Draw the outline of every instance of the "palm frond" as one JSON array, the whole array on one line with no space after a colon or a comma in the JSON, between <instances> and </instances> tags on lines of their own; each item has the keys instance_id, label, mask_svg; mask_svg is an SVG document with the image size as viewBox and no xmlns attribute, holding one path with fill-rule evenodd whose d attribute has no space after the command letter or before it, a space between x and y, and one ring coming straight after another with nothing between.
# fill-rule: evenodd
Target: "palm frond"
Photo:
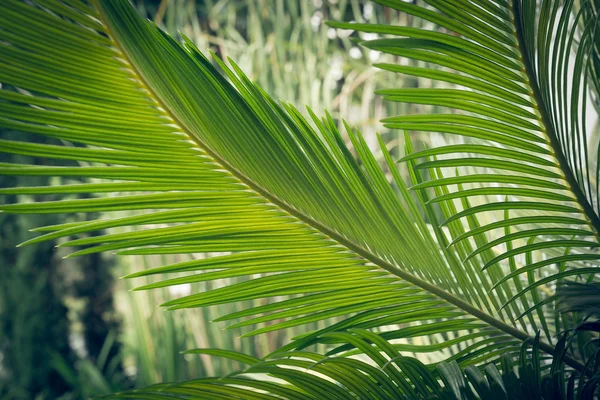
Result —
<instances>
[{"instance_id":1,"label":"palm frond","mask_svg":"<svg viewBox=\"0 0 600 400\"><path fill-rule=\"evenodd\" d=\"M562 281L591 277L598 272L598 235L600 231L597 160L597 148L588 148L589 134L586 119L588 111L586 97L597 81L597 10L593 2L553 1L520 0L492 2L470 1L451 2L428 0L421 6L397 0L380 0L379 3L430 22L435 27L430 30L407 27L331 22L331 26L389 36L361 43L368 48L413 60L415 65L378 64L381 69L453 84L459 88L393 88L378 91L389 101L413 103L441 107L442 113L396 116L383 121L388 128L441 133L455 144L414 151L408 135L406 156L402 159L412 169L413 189L418 192L430 221L439 226L436 239L447 249L445 254L461 268L488 271L482 278L482 292L494 291L502 309L513 317L527 315L534 329L543 329L549 342L561 328L548 326L543 308L554 301L553 288Z\"/></svg>"},{"instance_id":2,"label":"palm frond","mask_svg":"<svg viewBox=\"0 0 600 400\"><path fill-rule=\"evenodd\" d=\"M80 160L82 167L0 164L2 175L43 175L91 178L92 184L0 189L2 194L104 193L103 197L4 205L1 210L12 213L116 212L138 210L134 215L44 227L43 235L29 242L68 237L105 229L107 234L71 239L60 246L87 246L71 256L106 251L129 254L231 253L149 269L130 277L168 272L178 276L141 289L244 276L252 279L166 302L170 309L197 307L262 298L273 298L272 304L223 316L223 320L246 318L235 327L278 321L245 334L251 335L336 317L349 316L340 322L298 338L289 348L302 348L315 343L340 344L334 351L351 350L355 345L334 340L336 331L390 328L380 337L388 340L438 335L429 346L404 346L405 351L446 350L463 365L483 362L505 352L517 352L522 341L532 340L532 328L511 320L520 309L501 310L502 305L537 287L535 281L519 292L504 284L496 291L489 292L503 274L494 267L482 273L474 262L460 260L476 251L463 240L448 251L443 229L436 225L431 233L382 142L381 149L394 181L392 187L358 131L345 127L354 148L348 149L332 118L318 119L310 110L308 119L290 105L277 103L249 81L234 63L231 69L216 59L232 84L184 37L182 44L138 17L125 0L100 0L87 4L78 0L26 2L7 0L0 3L0 128L49 136L72 144L68 146L35 145L17 141L0 141L0 151L19 154L35 153L56 160ZM413 99L444 104L451 100L469 110L482 110L515 127L497 135L525 142L534 137L540 140L509 155L546 148L531 111L489 94L472 93L468 100L455 100L459 92L409 92ZM583 221L579 229L595 236L594 223L585 219L590 209L538 200L524 206L547 207L548 214ZM486 86L528 94L527 79L506 67L501 74L477 72ZM455 239L467 232L458 225L458 217L469 220L469 234L480 227L466 198L462 199L465 211L458 215L451 200L440 201L447 224ZM416 165L411 172L418 188L435 187L437 196L450 194L441 183L450 178L461 184L478 177L442 178L441 167L434 159L425 168L440 179L424 182ZM510 34L502 34L503 44L470 28L460 28L505 59L516 54ZM548 188L568 189L573 182L553 182L561 171L532 166L526 179ZM572 249L597 245L585 235L569 230L577 238L546 242ZM429 39L411 39L406 45L449 50ZM525 208L515 202L484 205L481 211ZM542 158L556 149L549 149L498 166ZM432 222L435 218L425 190L417 190ZM499 127L480 117L462 125ZM541 248L538 242L517 249L515 255ZM574 273L567 269L545 279L542 284ZM486 63L479 55L461 54L468 62ZM573 368L582 369L581 363L567 355L565 359ZM551 344L539 341L540 350L555 353ZM389 41L371 43L372 47L389 50ZM469 23L480 23L460 11L459 16ZM403 98L402 90L388 93L391 98ZM540 305L544 298L535 298L525 306ZM523 97L524 106L534 108L533 100ZM485 236L474 232L472 237L481 244ZM124 232L114 232L123 227L143 228Z\"/></svg>"}]
</instances>

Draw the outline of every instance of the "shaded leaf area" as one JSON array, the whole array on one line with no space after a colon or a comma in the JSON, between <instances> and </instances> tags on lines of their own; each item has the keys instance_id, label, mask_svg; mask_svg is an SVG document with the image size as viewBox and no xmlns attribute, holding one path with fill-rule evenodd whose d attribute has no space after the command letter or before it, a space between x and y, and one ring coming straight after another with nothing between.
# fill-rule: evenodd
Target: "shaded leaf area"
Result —
<instances>
[{"instance_id":1,"label":"shaded leaf area","mask_svg":"<svg viewBox=\"0 0 600 400\"><path fill-rule=\"evenodd\" d=\"M589 317L600 318L600 284L596 282L589 283L567 282L562 285L558 290L557 293L559 309L564 312L577 312L589 318Z\"/></svg>"},{"instance_id":2,"label":"shaded leaf area","mask_svg":"<svg viewBox=\"0 0 600 400\"><path fill-rule=\"evenodd\" d=\"M592 41L594 48L590 50L589 54L590 60L587 66L589 85L592 91L591 95L594 106L597 112L600 111L600 51L599 47L600 39L600 32L595 25L592 29ZM582 29L586 29L587 26L596 24L599 17L600 4L597 0L584 3L586 5L575 4L575 10L578 14L581 13L579 24Z\"/></svg>"}]
</instances>

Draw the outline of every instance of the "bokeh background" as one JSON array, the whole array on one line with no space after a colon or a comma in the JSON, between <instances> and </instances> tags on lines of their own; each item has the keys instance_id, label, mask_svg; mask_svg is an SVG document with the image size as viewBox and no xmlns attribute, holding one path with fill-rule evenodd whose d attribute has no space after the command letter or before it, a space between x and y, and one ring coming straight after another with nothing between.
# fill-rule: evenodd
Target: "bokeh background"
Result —
<instances>
[{"instance_id":1,"label":"bokeh background","mask_svg":"<svg viewBox=\"0 0 600 400\"><path fill-rule=\"evenodd\" d=\"M211 283L142 292L130 290L158 277L131 281L118 278L136 270L179 261L181 256L145 257L141 256L117 257L110 254L97 254L74 258L62 258L67 254L53 241L17 248L18 244L36 235L34 227L85 220L87 215L37 216L0 214L0 399L81 399L154 383L225 374L241 367L234 362L205 356L179 354L183 350L201 347L215 347L240 351L260 357L287 342L290 337L311 330L311 326L242 339L244 330L227 328L223 323L211 322L220 315L232 312L235 305L168 312L158 306L168 299L204 289ZM415 105L385 104L373 93L377 87L420 86L429 84L377 70L372 63L390 61L377 52L366 50L357 45L351 32L329 28L323 21L331 20L412 24L407 16L362 0L134 0L139 12L173 35L185 34L206 54L209 50L221 57L235 61L248 76L274 97L291 103L303 111L308 106L321 116L326 108L340 124L342 118L361 130L376 153L375 131L382 135L394 155L401 156L399 133L387 131L377 122L387 115L419 111ZM0 177L0 186L32 186L54 184L56 177ZM44 164L46 160L1 154L0 161ZM11 139L12 132L0 130L0 138ZM47 138L32 138L36 141L54 142ZM3 201L15 201L8 196Z\"/></svg>"}]
</instances>

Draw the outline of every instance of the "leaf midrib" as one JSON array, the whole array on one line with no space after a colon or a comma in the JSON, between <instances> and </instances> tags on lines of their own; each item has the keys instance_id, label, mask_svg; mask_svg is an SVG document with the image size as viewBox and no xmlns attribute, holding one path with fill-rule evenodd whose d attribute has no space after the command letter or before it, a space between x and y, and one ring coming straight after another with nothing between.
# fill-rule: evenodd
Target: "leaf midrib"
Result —
<instances>
[{"instance_id":1,"label":"leaf midrib","mask_svg":"<svg viewBox=\"0 0 600 400\"><path fill-rule=\"evenodd\" d=\"M205 144L195 135L190 135L182 122L172 113L168 107L146 81L135 65L127 52L117 41L113 30L103 14L100 0L92 0L95 7L112 43L121 53L141 85L147 90L148 94L162 109L167 116L195 143L219 164L254 191L265 198L278 207L352 251L379 267L404 280L447 301L451 304L485 322L503 332L523 341L534 340L531 336L479 309L456 296L410 273L404 271L354 242L294 207L262 187L236 168ZM577 370L581 371L585 368L581 363L565 354L564 359L566 363ZM545 342L539 341L539 348L551 355L555 355L555 347Z\"/></svg>"}]
</instances>

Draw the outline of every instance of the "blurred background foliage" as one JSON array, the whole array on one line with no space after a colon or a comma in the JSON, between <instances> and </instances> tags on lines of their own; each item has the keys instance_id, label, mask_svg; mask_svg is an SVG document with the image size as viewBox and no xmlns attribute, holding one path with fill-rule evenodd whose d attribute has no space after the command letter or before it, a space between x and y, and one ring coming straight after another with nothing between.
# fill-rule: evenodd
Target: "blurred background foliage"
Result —
<instances>
[{"instance_id":1,"label":"blurred background foliage","mask_svg":"<svg viewBox=\"0 0 600 400\"><path fill-rule=\"evenodd\" d=\"M226 330L223 323L210 322L220 315L233 312L236 305L168 312L158 308L165 300L194 291L204 291L210 283L144 292L130 290L159 277L130 281L117 278L140 269L181 261L181 256L164 255L162 260L139 256L116 258L106 254L64 259L56 242L45 242L21 248L15 246L35 235L29 230L36 226L70 222L53 215L37 216L0 214L0 399L77 399L106 394L122 389L162 382L225 374L239 367L231 360L179 353L190 348L215 347L239 351L260 357L281 346L291 337L306 332L306 327L240 339L244 331L238 329ZM340 123L342 118L360 129L375 150L375 132L382 134L393 154L400 156L398 133L386 132L378 121L386 116L419 111L415 105L384 103L373 92L380 82L387 86L419 86L425 83L376 70L370 63L387 61L380 53L358 47L347 31L330 28L322 21L334 20L412 24L409 17L361 0L134 0L139 12L173 35L185 34L205 53L209 50L224 58L230 57L255 81L272 96L291 103L302 110L307 106L322 116L326 108ZM2 177L1 186L33 186L51 184L48 177ZM4 154L0 162L32 162ZM0 138L10 139L12 132L0 130ZM85 219L85 215L71 215L72 222ZM43 158L32 163L44 164Z\"/></svg>"}]
</instances>

